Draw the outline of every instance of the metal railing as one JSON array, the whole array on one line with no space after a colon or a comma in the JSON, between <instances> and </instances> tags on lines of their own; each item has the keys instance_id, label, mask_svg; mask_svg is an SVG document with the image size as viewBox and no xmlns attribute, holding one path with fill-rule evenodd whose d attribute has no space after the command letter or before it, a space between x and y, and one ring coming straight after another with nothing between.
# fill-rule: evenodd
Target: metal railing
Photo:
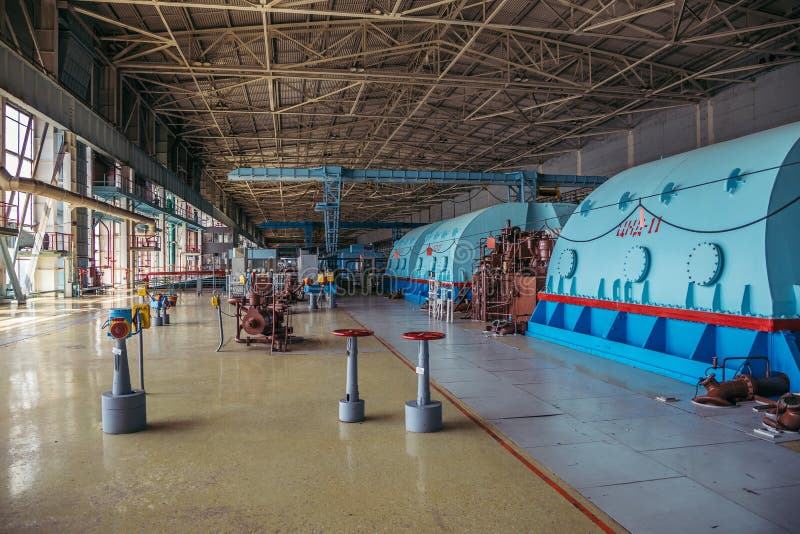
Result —
<instances>
[{"instance_id":1,"label":"metal railing","mask_svg":"<svg viewBox=\"0 0 800 534\"><path fill-rule=\"evenodd\" d=\"M130 242L130 248L135 249L139 249L156 250L160 248L160 240L158 235L132 235Z\"/></svg>"},{"instance_id":2,"label":"metal railing","mask_svg":"<svg viewBox=\"0 0 800 534\"><path fill-rule=\"evenodd\" d=\"M113 187L120 191L135 197L168 213L174 214L188 220L193 221L202 226L207 226L208 220L204 217L200 217L200 211L191 207L185 207L177 205L175 198L158 192L152 185L136 183L133 179L127 178L115 173L110 173L99 177L95 177L93 183L93 187Z\"/></svg>"},{"instance_id":3,"label":"metal railing","mask_svg":"<svg viewBox=\"0 0 800 534\"><path fill-rule=\"evenodd\" d=\"M46 232L43 237L41 252L67 252L71 251L72 245L72 235L68 233L56 232Z\"/></svg>"},{"instance_id":4,"label":"metal railing","mask_svg":"<svg viewBox=\"0 0 800 534\"><path fill-rule=\"evenodd\" d=\"M5 202L0 202L0 228L18 228L19 217L18 216L18 207L16 204Z\"/></svg>"}]
</instances>

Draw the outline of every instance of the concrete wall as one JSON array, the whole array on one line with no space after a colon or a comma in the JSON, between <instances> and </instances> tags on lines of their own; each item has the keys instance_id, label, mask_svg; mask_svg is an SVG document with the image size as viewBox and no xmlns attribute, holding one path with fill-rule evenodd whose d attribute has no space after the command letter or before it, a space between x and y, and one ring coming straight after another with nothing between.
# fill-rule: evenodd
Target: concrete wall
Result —
<instances>
[{"instance_id":1,"label":"concrete wall","mask_svg":"<svg viewBox=\"0 0 800 534\"><path fill-rule=\"evenodd\" d=\"M644 117L628 132L593 139L581 149L579 159L577 151L547 160L538 170L545 173L600 175L611 176L627 168L710 144L727 140L800 120L800 64L793 64L763 74L751 82L735 84L712 98L699 104L661 111ZM479 189L456 198L455 211L457 215L506 200L505 187L488 188L498 199ZM454 202L446 202L412 215L413 222L431 222L453 217ZM374 231L361 235L358 242L367 243L391 239L391 231Z\"/></svg>"}]
</instances>

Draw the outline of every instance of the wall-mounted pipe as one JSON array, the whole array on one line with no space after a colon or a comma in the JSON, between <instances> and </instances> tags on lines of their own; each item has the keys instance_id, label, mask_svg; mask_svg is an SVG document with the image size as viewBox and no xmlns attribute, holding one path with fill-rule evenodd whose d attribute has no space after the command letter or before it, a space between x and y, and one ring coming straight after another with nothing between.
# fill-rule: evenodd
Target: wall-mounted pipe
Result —
<instances>
[{"instance_id":1,"label":"wall-mounted pipe","mask_svg":"<svg viewBox=\"0 0 800 534\"><path fill-rule=\"evenodd\" d=\"M137 224L147 225L150 233L155 232L156 224L155 220L123 208L118 207L99 200L33 179L21 178L15 178L4 168L0 168L0 190L23 192L35 195L69 203L72 207L83 207L135 222Z\"/></svg>"}]
</instances>

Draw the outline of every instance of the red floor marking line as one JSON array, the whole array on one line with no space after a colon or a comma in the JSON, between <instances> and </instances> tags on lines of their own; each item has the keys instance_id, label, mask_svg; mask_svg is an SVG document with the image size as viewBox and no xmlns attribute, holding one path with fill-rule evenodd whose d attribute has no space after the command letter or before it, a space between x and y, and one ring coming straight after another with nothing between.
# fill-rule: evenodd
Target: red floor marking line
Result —
<instances>
[{"instance_id":1,"label":"red floor marking line","mask_svg":"<svg viewBox=\"0 0 800 534\"><path fill-rule=\"evenodd\" d=\"M569 492L528 460L488 426L479 418L471 413L435 383L430 385L444 397L463 414L496 441L513 456L532 472L535 474L582 513L603 531L609 534L614 534L616 531L604 522L585 506L572 496ZM390 345L377 335L373 334L374 338L378 340L382 345L408 368L415 372L415 367L393 349ZM350 313L346 312L354 321L366 329L364 324L354 318Z\"/></svg>"}]
</instances>

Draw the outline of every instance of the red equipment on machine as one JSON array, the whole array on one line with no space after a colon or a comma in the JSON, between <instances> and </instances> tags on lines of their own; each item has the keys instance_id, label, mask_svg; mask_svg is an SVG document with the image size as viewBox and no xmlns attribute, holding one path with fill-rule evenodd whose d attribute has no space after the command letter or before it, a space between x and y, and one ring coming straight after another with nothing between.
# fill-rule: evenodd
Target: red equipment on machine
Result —
<instances>
[{"instance_id":1,"label":"red equipment on machine","mask_svg":"<svg viewBox=\"0 0 800 534\"><path fill-rule=\"evenodd\" d=\"M237 327L235 341L249 345L253 343L261 343L270 345L271 349L280 352L286 352L291 342L299 340L292 335L293 329L291 325L291 307L279 301L279 294L274 289L271 275L265 274L254 274L251 284L252 289L246 299L244 297L228 299L228 303L236 306ZM246 332L248 336L242 338L242 329Z\"/></svg>"},{"instance_id":2,"label":"red equipment on machine","mask_svg":"<svg viewBox=\"0 0 800 534\"><path fill-rule=\"evenodd\" d=\"M523 231L518 227L511 227L509 220L499 237L490 237L481 241L481 260L472 281L472 319L490 322L488 329L500 334L521 333L525 331L530 316L536 305L538 291L544 288L547 270L555 241L550 235L541 231Z\"/></svg>"}]
</instances>

